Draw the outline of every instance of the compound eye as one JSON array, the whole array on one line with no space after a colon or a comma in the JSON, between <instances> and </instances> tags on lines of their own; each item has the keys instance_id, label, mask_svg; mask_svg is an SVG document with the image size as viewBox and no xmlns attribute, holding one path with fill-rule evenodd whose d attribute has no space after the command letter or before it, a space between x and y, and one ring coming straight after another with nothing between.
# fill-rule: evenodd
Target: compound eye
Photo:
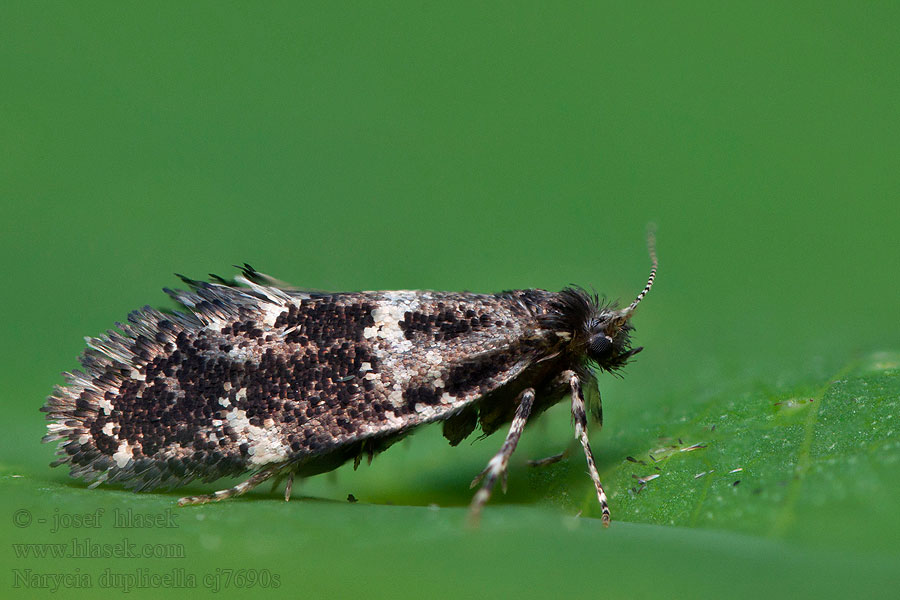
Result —
<instances>
[{"instance_id":1,"label":"compound eye","mask_svg":"<svg viewBox=\"0 0 900 600\"><path fill-rule=\"evenodd\" d=\"M591 339L588 352L591 357L596 360L601 359L609 353L613 345L613 341L603 334L597 334Z\"/></svg>"}]
</instances>

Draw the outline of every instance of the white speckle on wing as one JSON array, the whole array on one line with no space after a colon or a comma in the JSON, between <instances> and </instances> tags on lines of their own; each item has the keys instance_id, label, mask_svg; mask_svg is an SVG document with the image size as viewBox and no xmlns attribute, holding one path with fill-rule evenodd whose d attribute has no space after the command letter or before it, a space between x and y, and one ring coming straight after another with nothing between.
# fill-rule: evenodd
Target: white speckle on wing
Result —
<instances>
[{"instance_id":1,"label":"white speckle on wing","mask_svg":"<svg viewBox=\"0 0 900 600\"><path fill-rule=\"evenodd\" d=\"M435 409L431 406L421 403L415 403L415 411L425 418L429 418L433 417L436 413Z\"/></svg>"},{"instance_id":2,"label":"white speckle on wing","mask_svg":"<svg viewBox=\"0 0 900 600\"><path fill-rule=\"evenodd\" d=\"M107 422L102 429L102 432L108 436L112 437L113 436L113 432L115 425L111 422Z\"/></svg>"},{"instance_id":3,"label":"white speckle on wing","mask_svg":"<svg viewBox=\"0 0 900 600\"><path fill-rule=\"evenodd\" d=\"M251 424L244 410L236 408L228 412L226 417L230 425L239 436L238 443L247 443L250 462L256 465L261 465L285 460L289 454L289 448L285 443L279 430L274 427L274 421L266 420L261 427ZM242 390L246 395L246 389Z\"/></svg>"},{"instance_id":4,"label":"white speckle on wing","mask_svg":"<svg viewBox=\"0 0 900 600\"><path fill-rule=\"evenodd\" d=\"M100 398L97 402L99 407L102 409L105 415L109 415L113 412L113 407L111 403L108 399L104 398Z\"/></svg>"},{"instance_id":5,"label":"white speckle on wing","mask_svg":"<svg viewBox=\"0 0 900 600\"><path fill-rule=\"evenodd\" d=\"M231 322L224 319L218 315L204 314L204 318L208 321L205 327L206 330L218 333L226 326L231 327Z\"/></svg>"},{"instance_id":6,"label":"white speckle on wing","mask_svg":"<svg viewBox=\"0 0 900 600\"><path fill-rule=\"evenodd\" d=\"M403 405L403 394L401 390L394 389L389 395L388 399L390 403L394 406L398 408Z\"/></svg>"},{"instance_id":7,"label":"white speckle on wing","mask_svg":"<svg viewBox=\"0 0 900 600\"><path fill-rule=\"evenodd\" d=\"M395 427L399 427L403 424L403 420L397 417L393 411L385 411L384 415L389 424Z\"/></svg>"},{"instance_id":8,"label":"white speckle on wing","mask_svg":"<svg viewBox=\"0 0 900 600\"><path fill-rule=\"evenodd\" d=\"M415 309L408 296L398 296L395 302L389 301L380 303L372 312L372 316L375 322L374 328L378 331L375 336L388 342L394 347L393 351L406 351L412 348L412 343L406 339L400 323L404 318L404 313ZM370 328L366 328L363 336L372 337L366 333Z\"/></svg>"},{"instance_id":9,"label":"white speckle on wing","mask_svg":"<svg viewBox=\"0 0 900 600\"><path fill-rule=\"evenodd\" d=\"M374 354L378 361L379 370L390 374L393 391L389 393L389 401L398 408L403 402L402 391L417 373L409 368L408 356L416 350L414 343L406 338L400 323L404 320L406 311L413 312L419 309L419 292L405 291L380 292L378 301L371 313L374 323L371 327L365 328L363 334L366 339L370 340ZM371 374L365 373L367 378Z\"/></svg>"},{"instance_id":10,"label":"white speckle on wing","mask_svg":"<svg viewBox=\"0 0 900 600\"><path fill-rule=\"evenodd\" d=\"M235 361L244 361L251 358L252 354L248 348L243 348L236 344L227 354L226 356L231 359Z\"/></svg>"},{"instance_id":11,"label":"white speckle on wing","mask_svg":"<svg viewBox=\"0 0 900 600\"><path fill-rule=\"evenodd\" d=\"M237 362L243 362L249 360L258 360L258 351L253 346L241 347L237 345L229 351L227 355L229 357Z\"/></svg>"},{"instance_id":12,"label":"white speckle on wing","mask_svg":"<svg viewBox=\"0 0 900 600\"><path fill-rule=\"evenodd\" d=\"M280 304L266 303L261 303L260 307L262 310L261 316L262 316L261 320L266 326L273 327L277 319L285 310L285 307Z\"/></svg>"},{"instance_id":13,"label":"white speckle on wing","mask_svg":"<svg viewBox=\"0 0 900 600\"><path fill-rule=\"evenodd\" d=\"M119 468L123 468L131 461L132 457L131 448L127 442L122 441L117 450L113 455L113 458Z\"/></svg>"}]
</instances>

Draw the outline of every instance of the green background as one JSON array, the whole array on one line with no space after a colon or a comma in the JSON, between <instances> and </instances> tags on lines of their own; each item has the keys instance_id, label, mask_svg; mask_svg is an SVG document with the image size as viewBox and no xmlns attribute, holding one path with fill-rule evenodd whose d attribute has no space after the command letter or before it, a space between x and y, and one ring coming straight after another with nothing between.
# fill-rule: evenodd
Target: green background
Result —
<instances>
[{"instance_id":1,"label":"green background","mask_svg":"<svg viewBox=\"0 0 900 600\"><path fill-rule=\"evenodd\" d=\"M623 597L891 596L900 582L900 437L897 433L900 353L900 115L899 7L896 3L463 3L76 3L4 2L0 8L0 220L2 228L0 511L4 596L28 597L36 591L14 587L14 571L90 574L94 586L73 593L96 598L102 571L166 573L179 568L202 577L219 569L268 569L279 577L279 589L253 587L260 596L445 597L577 595ZM45 425L38 409L83 348L82 336L98 334L143 304L171 307L160 288L177 284L173 271L200 278L243 262L304 287L335 290L432 289L483 291L580 284L629 302L648 274L644 229L657 223L660 278L635 317L636 342L647 347L622 378L602 377L606 428L591 435L613 510L613 526L604 531L564 405L529 427L511 465L509 494L496 493L477 532L464 527L469 481L500 446L500 436L451 449L431 427L354 472L348 468L298 484L291 504L264 488L240 500L176 512L177 528L115 529L110 518L115 509L158 515L172 507L180 492L138 495L112 488L89 489L48 466L54 449L39 443ZM88 537L95 543L183 544L183 559L23 559L9 543L64 543ZM104 508L103 527L50 532L52 516L90 514ZM524 462L569 447L571 458L539 471ZM17 509L49 523L16 527ZM634 477L662 474L642 488Z\"/></svg>"}]
</instances>

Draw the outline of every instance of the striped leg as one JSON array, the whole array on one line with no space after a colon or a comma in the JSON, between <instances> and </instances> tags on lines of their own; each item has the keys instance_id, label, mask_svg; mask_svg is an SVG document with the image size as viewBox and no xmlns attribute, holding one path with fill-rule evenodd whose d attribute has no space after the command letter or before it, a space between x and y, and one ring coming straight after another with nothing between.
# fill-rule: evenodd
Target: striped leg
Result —
<instances>
[{"instance_id":1,"label":"striped leg","mask_svg":"<svg viewBox=\"0 0 900 600\"><path fill-rule=\"evenodd\" d=\"M241 495L257 486L276 474L283 464L278 464L259 471L244 481L231 488L217 491L211 494L189 497L184 497L178 500L178 506L183 506L203 504L217 501Z\"/></svg>"},{"instance_id":2,"label":"striped leg","mask_svg":"<svg viewBox=\"0 0 900 600\"><path fill-rule=\"evenodd\" d=\"M281 484L284 480L285 484L284 495L285 501L289 501L291 497L292 489L294 478L294 469L287 467L278 471L272 479L272 484L271 491L274 492Z\"/></svg>"},{"instance_id":3,"label":"striped leg","mask_svg":"<svg viewBox=\"0 0 900 600\"><path fill-rule=\"evenodd\" d=\"M585 454L590 475L594 483L601 508L601 521L607 527L610 522L610 513L605 493L603 489L590 446L587 431L587 420L583 392L579 378L574 372L568 375L571 389L572 413L574 421L576 438L580 441Z\"/></svg>"},{"instance_id":4,"label":"striped leg","mask_svg":"<svg viewBox=\"0 0 900 600\"><path fill-rule=\"evenodd\" d=\"M285 488L284 498L286 502L290 500L292 489L294 479L294 475L293 471L289 473Z\"/></svg>"},{"instance_id":5,"label":"striped leg","mask_svg":"<svg viewBox=\"0 0 900 600\"><path fill-rule=\"evenodd\" d=\"M520 395L517 409L506 438L500 450L489 462L487 466L471 483L471 487L475 487L483 478L484 482L482 486L475 495L470 505L469 519L472 524L477 524L483 507L489 499L497 479L501 477L501 484L505 494L506 489L507 467L509 459L516 447L531 411L534 399L534 389L528 388Z\"/></svg>"}]
</instances>

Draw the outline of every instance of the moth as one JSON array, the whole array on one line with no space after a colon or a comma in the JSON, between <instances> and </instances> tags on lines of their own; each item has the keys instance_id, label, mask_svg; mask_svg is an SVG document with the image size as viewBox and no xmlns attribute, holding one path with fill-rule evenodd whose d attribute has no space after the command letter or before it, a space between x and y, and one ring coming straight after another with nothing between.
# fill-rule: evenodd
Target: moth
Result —
<instances>
[{"instance_id":1,"label":"moth","mask_svg":"<svg viewBox=\"0 0 900 600\"><path fill-rule=\"evenodd\" d=\"M245 265L232 282L215 276L207 283L182 277L190 290L163 290L187 310L166 313L148 306L133 312L103 336L86 338L87 348L79 359L83 369L65 373L66 385L57 386L42 409L50 422L43 442L58 442L56 466L68 464L71 475L89 481L92 488L104 482L144 491L244 475L250 476L232 488L179 500L180 505L200 504L240 495L269 479L286 480L285 501L290 498L293 479L333 470L346 462L381 452L420 426L440 421L448 441L456 446L479 426L485 436L509 424L503 444L472 485L482 484L472 500L470 514L477 517L499 479L505 491L508 462L528 421L569 395L571 412L606 525L611 515L588 439L586 405L602 426L602 408L594 370L615 372L643 348L630 346L631 317L655 281L657 262L652 236L648 240L652 266L646 285L633 302L622 310L577 286L557 292L526 289L487 294L424 291L314 292L289 287Z\"/></svg>"}]
</instances>

